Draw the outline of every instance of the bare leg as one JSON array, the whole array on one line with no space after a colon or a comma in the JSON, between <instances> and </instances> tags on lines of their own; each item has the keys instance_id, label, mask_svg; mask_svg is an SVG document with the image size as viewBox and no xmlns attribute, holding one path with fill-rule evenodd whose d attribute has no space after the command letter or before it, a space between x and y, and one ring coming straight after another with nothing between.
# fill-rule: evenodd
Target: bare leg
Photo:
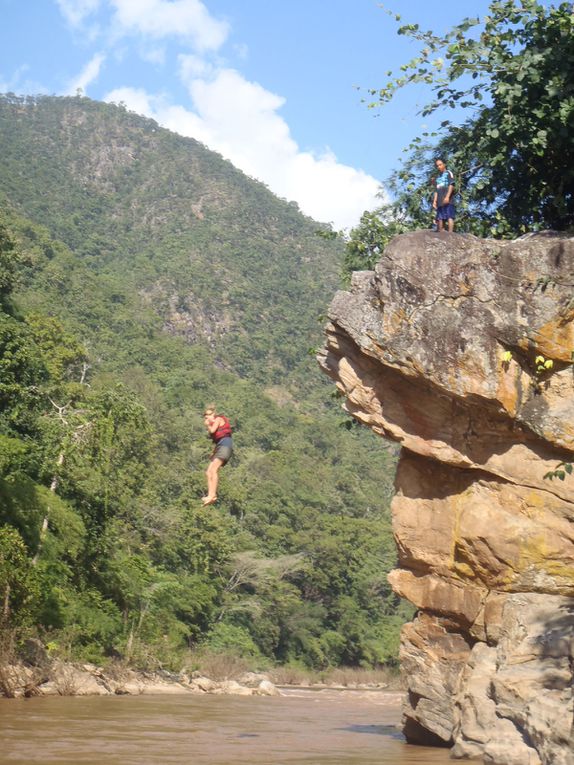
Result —
<instances>
[{"instance_id":1,"label":"bare leg","mask_svg":"<svg viewBox=\"0 0 574 765\"><path fill-rule=\"evenodd\" d=\"M437 229L438 231L442 231L443 229L443 220L441 219L437 219Z\"/></svg>"},{"instance_id":2,"label":"bare leg","mask_svg":"<svg viewBox=\"0 0 574 765\"><path fill-rule=\"evenodd\" d=\"M448 221L448 230L449 232L453 232L454 228L454 220L451 218L449 218Z\"/></svg>"},{"instance_id":3,"label":"bare leg","mask_svg":"<svg viewBox=\"0 0 574 765\"><path fill-rule=\"evenodd\" d=\"M224 464L222 460L216 457L211 460L206 472L207 482L208 487L207 496L203 498L203 505L212 504L217 498L218 475L219 468Z\"/></svg>"}]
</instances>

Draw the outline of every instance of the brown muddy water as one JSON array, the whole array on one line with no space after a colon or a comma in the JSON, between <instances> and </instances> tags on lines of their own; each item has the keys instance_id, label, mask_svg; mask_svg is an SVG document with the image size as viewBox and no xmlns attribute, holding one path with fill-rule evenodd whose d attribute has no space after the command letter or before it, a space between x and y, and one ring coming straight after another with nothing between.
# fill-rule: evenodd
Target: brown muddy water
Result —
<instances>
[{"instance_id":1,"label":"brown muddy water","mask_svg":"<svg viewBox=\"0 0 574 765\"><path fill-rule=\"evenodd\" d=\"M226 765L230 763L260 765L437 765L453 764L447 750L408 746L399 731L400 711L399 695L394 693L332 690L312 691L288 689L282 697L257 697L176 695L108 697L53 697L9 700L0 698L0 763L54 763L70 765L170 765Z\"/></svg>"}]
</instances>

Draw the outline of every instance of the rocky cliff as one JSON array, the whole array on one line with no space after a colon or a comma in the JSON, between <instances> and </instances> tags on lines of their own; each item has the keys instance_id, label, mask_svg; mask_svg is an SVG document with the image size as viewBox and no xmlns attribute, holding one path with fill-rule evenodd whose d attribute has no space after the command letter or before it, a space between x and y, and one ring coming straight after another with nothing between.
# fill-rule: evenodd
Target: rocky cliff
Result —
<instances>
[{"instance_id":1,"label":"rocky cliff","mask_svg":"<svg viewBox=\"0 0 574 765\"><path fill-rule=\"evenodd\" d=\"M564 480L544 476L574 459L574 240L549 233L503 242L462 235L422 231L396 237L386 249L374 272L355 273L350 291L337 293L331 305L326 344L318 360L346 398L346 410L377 433L402 444L392 509L399 564L389 577L395 591L418 606L416 618L402 629L401 661L408 688L404 711L404 731L409 741L451 746L456 757L478 756L498 765L574 765L573 703L574 641L574 475L563 472Z\"/></svg>"}]
</instances>

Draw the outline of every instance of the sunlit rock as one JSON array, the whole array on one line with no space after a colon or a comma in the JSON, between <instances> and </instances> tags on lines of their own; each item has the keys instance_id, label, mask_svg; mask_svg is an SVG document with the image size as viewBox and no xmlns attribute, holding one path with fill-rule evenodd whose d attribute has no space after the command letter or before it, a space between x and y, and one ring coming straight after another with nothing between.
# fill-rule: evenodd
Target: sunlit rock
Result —
<instances>
[{"instance_id":1,"label":"sunlit rock","mask_svg":"<svg viewBox=\"0 0 574 765\"><path fill-rule=\"evenodd\" d=\"M400 566L388 577L395 591L418 606L417 619L402 630L401 660L408 688L403 727L412 742L452 745L456 756L478 756L497 765L574 765L572 688L574 660L574 476L563 472L564 480L547 478L560 464L574 461L574 239L550 233L532 235L510 242L479 239L473 236L422 231L394 238L374 271L355 273L349 292L338 292L330 306L326 345L318 361L346 398L345 409L375 432L402 444L392 511Z\"/></svg>"}]
</instances>

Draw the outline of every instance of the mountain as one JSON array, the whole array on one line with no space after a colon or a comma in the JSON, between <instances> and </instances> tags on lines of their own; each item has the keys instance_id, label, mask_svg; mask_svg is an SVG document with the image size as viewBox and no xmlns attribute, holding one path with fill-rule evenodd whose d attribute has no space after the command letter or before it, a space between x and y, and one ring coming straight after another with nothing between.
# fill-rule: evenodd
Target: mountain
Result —
<instances>
[{"instance_id":1,"label":"mountain","mask_svg":"<svg viewBox=\"0 0 574 765\"><path fill-rule=\"evenodd\" d=\"M155 312L168 332L208 345L218 366L269 384L283 384L286 377L302 380L312 367L305 354L320 338L319 317L337 283L342 251L341 242L316 235L326 228L302 215L295 204L280 200L266 188L193 139L184 138L159 127L155 122L128 112L123 108L80 98L21 99L6 97L0 100L2 159L0 166L0 193L4 204L45 227L101 279L116 285L115 304L135 294ZM75 306L82 321L81 306Z\"/></svg>"},{"instance_id":2,"label":"mountain","mask_svg":"<svg viewBox=\"0 0 574 765\"><path fill-rule=\"evenodd\" d=\"M303 662L316 668L341 663L370 665L395 659L403 607L388 585L385 574L396 562L388 508L395 462L395 449L343 417L309 350L321 341L320 317L338 282L343 247L331 232L194 140L178 136L125 109L80 98L20 98L9 94L0 98L0 404L0 591L6 605L3 618L17 640L31 631L73 657L101 662L112 654L145 666L180 666L188 647L228 650L258 662ZM201 507L209 452L200 413L210 400L231 417L237 454L222 473L217 507Z\"/></svg>"}]
</instances>

